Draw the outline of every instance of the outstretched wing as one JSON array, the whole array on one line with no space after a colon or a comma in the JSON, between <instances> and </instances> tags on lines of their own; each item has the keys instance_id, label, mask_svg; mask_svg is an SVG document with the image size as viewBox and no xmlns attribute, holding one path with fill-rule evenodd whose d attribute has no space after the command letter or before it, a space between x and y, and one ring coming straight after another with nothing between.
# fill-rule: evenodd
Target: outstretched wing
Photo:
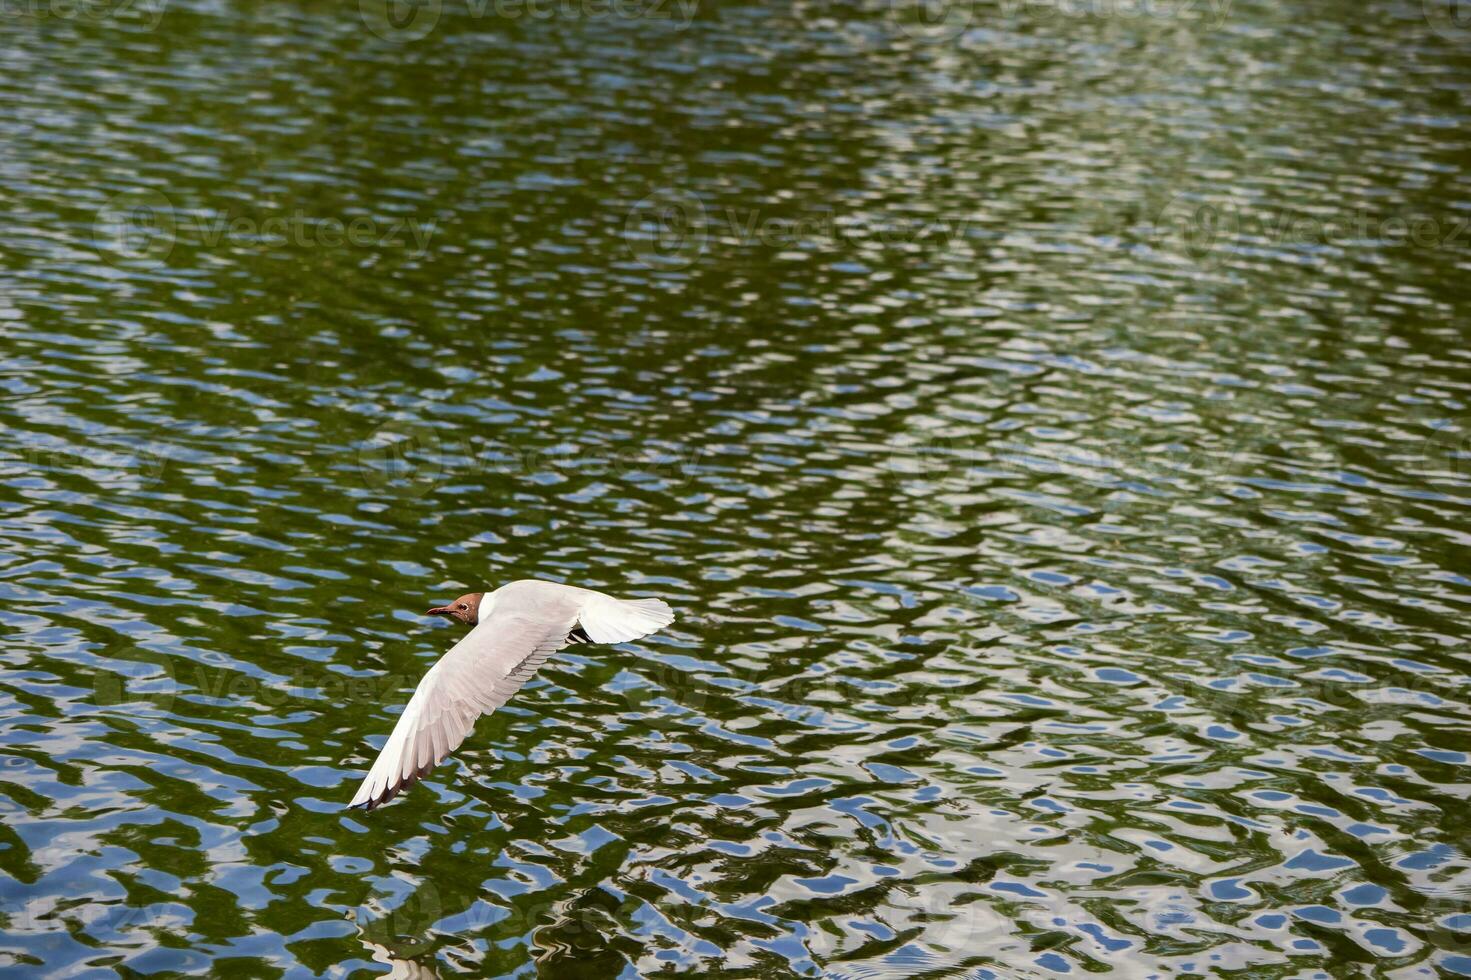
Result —
<instances>
[{"instance_id":1,"label":"outstretched wing","mask_svg":"<svg viewBox=\"0 0 1471 980\"><path fill-rule=\"evenodd\" d=\"M579 611L580 628L592 643L614 643L631 641L652 633L670 624L674 618L671 608L662 600L656 598L633 600L618 599L602 593L588 591Z\"/></svg>"},{"instance_id":2,"label":"outstretched wing","mask_svg":"<svg viewBox=\"0 0 1471 980\"><path fill-rule=\"evenodd\" d=\"M517 615L495 615L479 624L431 668L419 685L350 806L364 806L369 810L386 802L434 768L462 743L480 715L491 712L505 703L567 639L575 623L575 608L559 622L538 621Z\"/></svg>"},{"instance_id":3,"label":"outstretched wing","mask_svg":"<svg viewBox=\"0 0 1471 980\"><path fill-rule=\"evenodd\" d=\"M661 600L620 600L598 593L552 583L515 583L500 591L488 615L426 673L350 805L372 809L393 798L449 756L471 731L477 718L502 706L553 653L572 642L617 643L646 635L672 622L673 614Z\"/></svg>"}]
</instances>

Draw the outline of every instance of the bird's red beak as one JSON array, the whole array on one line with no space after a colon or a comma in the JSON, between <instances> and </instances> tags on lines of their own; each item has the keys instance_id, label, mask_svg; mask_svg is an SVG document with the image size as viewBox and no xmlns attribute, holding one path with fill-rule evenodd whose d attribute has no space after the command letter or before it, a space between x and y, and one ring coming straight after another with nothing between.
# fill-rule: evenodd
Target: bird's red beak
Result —
<instances>
[{"instance_id":1,"label":"bird's red beak","mask_svg":"<svg viewBox=\"0 0 1471 980\"><path fill-rule=\"evenodd\" d=\"M452 615L453 610L449 604L444 606L430 608L425 615Z\"/></svg>"}]
</instances>

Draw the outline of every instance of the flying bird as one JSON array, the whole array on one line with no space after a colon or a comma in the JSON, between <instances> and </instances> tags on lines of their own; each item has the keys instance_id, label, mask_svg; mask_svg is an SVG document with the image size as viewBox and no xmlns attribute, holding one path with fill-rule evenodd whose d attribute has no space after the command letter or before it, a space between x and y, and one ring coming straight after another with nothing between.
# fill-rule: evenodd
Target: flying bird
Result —
<instances>
[{"instance_id":1,"label":"flying bird","mask_svg":"<svg viewBox=\"0 0 1471 980\"><path fill-rule=\"evenodd\" d=\"M646 636L670 624L675 617L662 599L619 599L596 591L540 580L518 580L489 593L469 593L449 604L429 609L426 615L444 615L474 628L432 666L422 679L350 805L370 810L392 799L450 755L470 733L477 718L502 706L554 652L572 643L620 643Z\"/></svg>"}]
</instances>

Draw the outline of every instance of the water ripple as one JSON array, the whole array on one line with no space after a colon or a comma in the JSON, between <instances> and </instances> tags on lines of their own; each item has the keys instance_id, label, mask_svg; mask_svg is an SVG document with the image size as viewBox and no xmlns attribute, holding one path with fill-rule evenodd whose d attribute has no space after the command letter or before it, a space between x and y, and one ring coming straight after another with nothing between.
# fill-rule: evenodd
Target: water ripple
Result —
<instances>
[{"instance_id":1,"label":"water ripple","mask_svg":"<svg viewBox=\"0 0 1471 980\"><path fill-rule=\"evenodd\" d=\"M362 6L50 3L0 18L3 246L0 253L0 808L0 974L448 975L955 976L1471 973L1471 873L1460 820L1467 794L1467 436L1467 63L1453 17L1380 3L1352 14L1260 4L987 4L938 10L844 2L819 8L435 3L397 20ZM427 602L527 575L665 597L681 614L675 628L635 645L566 651L404 801L368 815L342 809L401 703L456 632L417 615Z\"/></svg>"}]
</instances>

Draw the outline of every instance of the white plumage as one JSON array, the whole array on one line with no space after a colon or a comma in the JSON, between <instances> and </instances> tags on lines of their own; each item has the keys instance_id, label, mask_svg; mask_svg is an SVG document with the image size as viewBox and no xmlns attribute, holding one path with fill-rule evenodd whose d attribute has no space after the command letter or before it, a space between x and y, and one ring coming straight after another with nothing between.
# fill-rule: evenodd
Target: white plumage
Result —
<instances>
[{"instance_id":1,"label":"white plumage","mask_svg":"<svg viewBox=\"0 0 1471 980\"><path fill-rule=\"evenodd\" d=\"M627 642L657 631L673 621L671 608L660 599L623 600L590 590L537 580L520 580L482 596L477 625L427 671L350 805L371 809L392 799L452 753L471 731L477 718L502 706L555 651L583 638L574 634L579 630L593 643Z\"/></svg>"}]
</instances>

